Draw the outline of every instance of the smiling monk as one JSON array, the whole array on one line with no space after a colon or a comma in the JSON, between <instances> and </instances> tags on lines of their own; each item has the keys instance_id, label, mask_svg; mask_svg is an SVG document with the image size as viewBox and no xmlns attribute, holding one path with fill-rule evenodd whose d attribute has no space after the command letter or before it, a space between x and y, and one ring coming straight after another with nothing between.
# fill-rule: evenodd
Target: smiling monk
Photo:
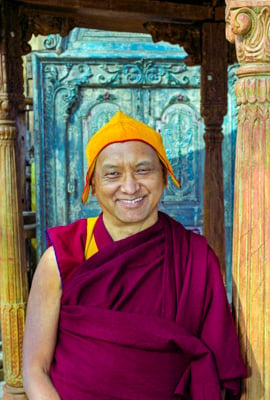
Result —
<instances>
[{"instance_id":1,"label":"smiling monk","mask_svg":"<svg viewBox=\"0 0 270 400\"><path fill-rule=\"evenodd\" d=\"M82 219L69 225L47 229L48 248L42 257L36 270L29 297L23 353L23 366L24 384L29 400L117 400L170 400L175 399L198 400L220 400L225 393L228 399L240 399L240 381L247 373L240 355L235 328L216 256L204 237L186 229L169 216L158 211L158 205L170 175L175 184L179 185L165 152L160 134L144 124L118 111L116 115L90 139L86 151L89 166L82 201L86 202L90 192L98 199L102 212L95 218Z\"/></svg>"}]
</instances>

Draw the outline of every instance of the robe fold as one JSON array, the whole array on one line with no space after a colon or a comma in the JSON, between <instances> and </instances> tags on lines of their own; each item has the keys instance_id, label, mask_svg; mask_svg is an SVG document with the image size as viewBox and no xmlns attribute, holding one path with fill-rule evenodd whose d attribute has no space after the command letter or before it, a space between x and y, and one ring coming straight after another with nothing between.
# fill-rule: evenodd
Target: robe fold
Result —
<instances>
[{"instance_id":1,"label":"robe fold","mask_svg":"<svg viewBox=\"0 0 270 400\"><path fill-rule=\"evenodd\" d=\"M203 236L193 233L163 213L159 213L159 220L155 225L141 232L122 240L113 242L103 224L101 215L95 224L94 235L99 251L86 261L83 256L86 239L86 220L80 220L66 227L51 228L47 232L48 244L54 246L63 286L58 336L54 358L51 368L51 378L62 400L111 400L115 399L138 400L169 400L174 399L197 400L221 400L220 387L229 388L232 399L239 399L240 379L246 376L246 370L240 355L237 337L231 312L216 257Z\"/></svg>"}]
</instances>

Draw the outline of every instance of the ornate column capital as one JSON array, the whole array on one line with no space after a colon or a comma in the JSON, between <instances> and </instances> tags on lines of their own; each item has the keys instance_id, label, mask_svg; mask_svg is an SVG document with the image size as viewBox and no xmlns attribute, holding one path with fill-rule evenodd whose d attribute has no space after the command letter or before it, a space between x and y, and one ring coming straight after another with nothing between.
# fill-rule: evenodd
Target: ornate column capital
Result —
<instances>
[{"instance_id":1,"label":"ornate column capital","mask_svg":"<svg viewBox=\"0 0 270 400\"><path fill-rule=\"evenodd\" d=\"M270 60L270 38L268 33L270 20L270 6L269 1L263 1L257 0L256 2L252 1L234 0L227 1L226 16L226 36L228 41L235 43L237 59L240 64L240 70L237 74L241 74L242 70L241 68L245 63L245 75L249 75L254 73L258 75L261 73L270 72L269 64Z\"/></svg>"}]
</instances>

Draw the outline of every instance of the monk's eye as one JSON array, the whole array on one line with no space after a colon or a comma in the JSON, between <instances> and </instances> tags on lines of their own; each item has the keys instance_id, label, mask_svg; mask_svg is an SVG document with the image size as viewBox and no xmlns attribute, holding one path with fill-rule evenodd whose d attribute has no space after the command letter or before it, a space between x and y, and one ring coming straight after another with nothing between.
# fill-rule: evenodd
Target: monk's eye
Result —
<instances>
[{"instance_id":1,"label":"monk's eye","mask_svg":"<svg viewBox=\"0 0 270 400\"><path fill-rule=\"evenodd\" d=\"M105 178L112 179L118 178L120 175L121 174L117 171L110 171L108 172L107 172L104 174Z\"/></svg>"},{"instance_id":2,"label":"monk's eye","mask_svg":"<svg viewBox=\"0 0 270 400\"><path fill-rule=\"evenodd\" d=\"M141 175L145 175L152 172L152 169L148 167L142 167L144 168L139 168L136 170L137 174Z\"/></svg>"}]
</instances>

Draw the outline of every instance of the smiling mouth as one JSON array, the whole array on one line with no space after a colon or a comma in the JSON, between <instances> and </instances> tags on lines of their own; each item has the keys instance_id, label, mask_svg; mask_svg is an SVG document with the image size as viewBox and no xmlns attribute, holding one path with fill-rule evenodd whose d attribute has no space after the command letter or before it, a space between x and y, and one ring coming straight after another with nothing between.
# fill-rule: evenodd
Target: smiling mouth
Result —
<instances>
[{"instance_id":1,"label":"smiling mouth","mask_svg":"<svg viewBox=\"0 0 270 400\"><path fill-rule=\"evenodd\" d=\"M120 202L128 205L134 205L142 201L144 197L142 196L131 200L123 199L120 200Z\"/></svg>"}]
</instances>

